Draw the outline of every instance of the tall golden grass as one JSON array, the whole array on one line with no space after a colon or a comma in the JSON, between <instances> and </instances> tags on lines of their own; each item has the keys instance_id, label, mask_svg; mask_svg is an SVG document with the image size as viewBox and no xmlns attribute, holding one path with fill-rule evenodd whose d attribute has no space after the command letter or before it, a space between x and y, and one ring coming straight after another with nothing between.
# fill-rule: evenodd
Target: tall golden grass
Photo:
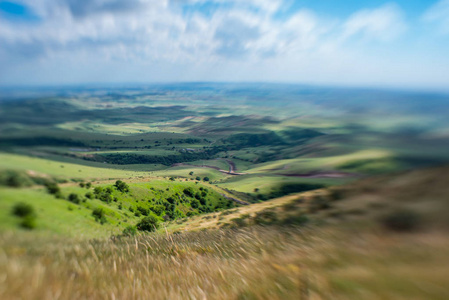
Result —
<instances>
[{"instance_id":1,"label":"tall golden grass","mask_svg":"<svg viewBox=\"0 0 449 300\"><path fill-rule=\"evenodd\" d=\"M449 299L447 285L449 274L447 266L449 241L440 235L419 234L399 235L373 232L363 233L350 229L315 228L311 229L271 227L254 227L236 230L213 230L170 235L153 234L112 240L77 241L72 239L40 237L30 234L1 234L0 239L0 299Z\"/></svg>"}]
</instances>

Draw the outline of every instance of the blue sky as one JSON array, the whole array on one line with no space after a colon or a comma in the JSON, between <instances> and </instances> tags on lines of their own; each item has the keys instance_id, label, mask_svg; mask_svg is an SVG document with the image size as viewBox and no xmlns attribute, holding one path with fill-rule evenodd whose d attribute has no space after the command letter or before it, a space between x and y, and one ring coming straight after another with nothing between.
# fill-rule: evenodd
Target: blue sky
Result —
<instances>
[{"instance_id":1,"label":"blue sky","mask_svg":"<svg viewBox=\"0 0 449 300\"><path fill-rule=\"evenodd\" d=\"M327 85L410 88L414 89L449 90L449 0L402 0L392 1L368 0L178 0L0 0L0 85L45 85L99 83L136 83L188 81L281 82Z\"/></svg>"}]
</instances>

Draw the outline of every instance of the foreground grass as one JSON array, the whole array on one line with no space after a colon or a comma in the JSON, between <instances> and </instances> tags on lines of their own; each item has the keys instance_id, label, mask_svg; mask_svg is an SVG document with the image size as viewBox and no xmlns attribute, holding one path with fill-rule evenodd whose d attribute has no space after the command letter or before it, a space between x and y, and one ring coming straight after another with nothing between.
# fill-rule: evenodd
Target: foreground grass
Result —
<instances>
[{"instance_id":1,"label":"foreground grass","mask_svg":"<svg viewBox=\"0 0 449 300\"><path fill-rule=\"evenodd\" d=\"M444 235L436 233L398 235L384 232L369 231L359 232L346 228L321 228L309 229L273 227L269 228L254 227L242 230L214 230L171 235L148 235L112 241L106 240L77 241L72 239L41 237L24 233L19 236L5 233L0 236L0 299L7 299L412 299L448 299L449 291L445 288L449 272L446 267L449 257L447 250L449 242Z\"/></svg>"}]
</instances>

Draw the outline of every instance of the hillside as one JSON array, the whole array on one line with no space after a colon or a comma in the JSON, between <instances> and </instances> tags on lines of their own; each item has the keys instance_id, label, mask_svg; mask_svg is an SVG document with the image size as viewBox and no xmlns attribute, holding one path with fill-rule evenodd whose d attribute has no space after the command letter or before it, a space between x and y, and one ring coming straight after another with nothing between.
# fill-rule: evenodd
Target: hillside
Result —
<instances>
[{"instance_id":1,"label":"hillside","mask_svg":"<svg viewBox=\"0 0 449 300\"><path fill-rule=\"evenodd\" d=\"M0 270L7 276L0 284L1 299L48 298L71 299L75 298L94 299L165 299L206 298L215 299L411 299L446 299L449 295L445 287L449 274L446 266L449 261L447 231L447 206L448 166L366 179L336 188L304 192L260 203L178 220L170 223L158 233L108 239L65 238L61 236L50 236L44 231L31 233L3 231L0 236L3 254L0 260ZM384 217L406 210L413 213L412 223L399 216L399 227ZM191 183L165 181L160 183L174 191ZM73 218L64 206L52 208L70 223ZM132 192L135 196L147 183L130 183ZM33 283L25 290L20 282ZM72 184L65 188L75 191L79 188ZM24 195L36 191L32 188L23 191ZM155 181L150 186L159 186Z\"/></svg>"}]
</instances>

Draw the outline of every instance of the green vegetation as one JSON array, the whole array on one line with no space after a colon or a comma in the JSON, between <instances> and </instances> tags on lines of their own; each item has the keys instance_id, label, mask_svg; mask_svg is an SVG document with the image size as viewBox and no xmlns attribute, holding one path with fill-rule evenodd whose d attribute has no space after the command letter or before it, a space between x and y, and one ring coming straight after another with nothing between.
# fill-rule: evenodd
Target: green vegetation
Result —
<instances>
[{"instance_id":1,"label":"green vegetation","mask_svg":"<svg viewBox=\"0 0 449 300\"><path fill-rule=\"evenodd\" d=\"M155 231L159 228L160 224L159 225L160 221L156 216L150 215L141 219L141 220L136 226L137 230L141 231L145 231L150 232Z\"/></svg>"},{"instance_id":2,"label":"green vegetation","mask_svg":"<svg viewBox=\"0 0 449 300\"><path fill-rule=\"evenodd\" d=\"M59 94L57 98L43 97L0 100L0 267L4 274L0 281L0 299L60 298L163 299L192 298L235 299L326 299L331 296L337 299L447 299L447 239L441 236L449 229L447 195L447 168L431 169L426 168L449 163L447 148L447 110L441 101L439 111L425 109L412 100L404 107L395 102L397 94L381 93L375 97L362 91L326 91L317 98L315 89L287 86L258 89L248 86L200 85L150 86L144 89L88 90L81 89Z\"/></svg>"}]
</instances>

